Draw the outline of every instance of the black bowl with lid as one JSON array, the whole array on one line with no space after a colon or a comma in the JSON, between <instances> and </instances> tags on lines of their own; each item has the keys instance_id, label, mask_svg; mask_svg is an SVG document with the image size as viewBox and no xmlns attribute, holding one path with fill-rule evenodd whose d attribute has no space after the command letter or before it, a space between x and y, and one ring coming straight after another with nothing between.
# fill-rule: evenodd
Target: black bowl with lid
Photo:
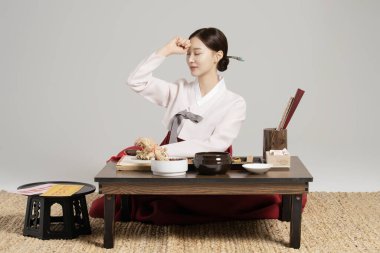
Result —
<instances>
[{"instance_id":1,"label":"black bowl with lid","mask_svg":"<svg viewBox=\"0 0 380 253\"><path fill-rule=\"evenodd\" d=\"M232 161L230 154L227 152L200 152L195 154L193 164L194 162L194 167L195 167L199 174L207 175L224 174L230 169Z\"/></svg>"}]
</instances>

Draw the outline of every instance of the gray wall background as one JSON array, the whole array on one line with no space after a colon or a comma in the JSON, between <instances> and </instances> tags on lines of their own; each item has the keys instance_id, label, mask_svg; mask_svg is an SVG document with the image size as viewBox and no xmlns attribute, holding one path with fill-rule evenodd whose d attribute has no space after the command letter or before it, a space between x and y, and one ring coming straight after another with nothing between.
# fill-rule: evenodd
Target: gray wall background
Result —
<instances>
[{"instance_id":1,"label":"gray wall background","mask_svg":"<svg viewBox=\"0 0 380 253\"><path fill-rule=\"evenodd\" d=\"M0 171L0 189L13 190L20 184L45 180L74 180L94 183L93 178L111 155L132 144L137 137L149 136L160 142L167 132L160 122L165 110L152 104L128 88L124 81L142 59L165 44L175 35L188 36L198 28L213 26L223 30L229 41L229 54L244 57L245 62L231 61L228 70L222 73L229 89L244 96L248 106L248 117L233 145L235 155L262 154L262 128L277 126L288 99L300 87L306 92L288 127L288 147L291 154L298 155L314 176L314 181L310 186L310 191L378 191L380 178L378 156L380 139L376 129L379 125L380 15L380 1L224 1L192 1L185 3L173 1L30 1L0 0ZM185 62L185 56L172 56L155 72L156 76L172 82L181 77L192 78Z\"/></svg>"}]
</instances>

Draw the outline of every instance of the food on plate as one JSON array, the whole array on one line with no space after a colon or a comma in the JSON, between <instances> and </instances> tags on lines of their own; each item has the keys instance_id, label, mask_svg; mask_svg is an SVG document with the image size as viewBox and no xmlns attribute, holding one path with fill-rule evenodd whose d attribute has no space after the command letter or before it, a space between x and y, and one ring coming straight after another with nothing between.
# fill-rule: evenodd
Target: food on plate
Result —
<instances>
[{"instance_id":1,"label":"food on plate","mask_svg":"<svg viewBox=\"0 0 380 253\"><path fill-rule=\"evenodd\" d=\"M136 153L136 158L138 159L145 160L149 160L153 159L158 160L169 160L166 147L162 147L156 144L154 140L150 138L144 137L140 137L135 141L134 145L142 148L142 150L137 150Z\"/></svg>"},{"instance_id":2,"label":"food on plate","mask_svg":"<svg viewBox=\"0 0 380 253\"><path fill-rule=\"evenodd\" d=\"M241 158L239 157L232 157L232 163L241 163Z\"/></svg>"}]
</instances>

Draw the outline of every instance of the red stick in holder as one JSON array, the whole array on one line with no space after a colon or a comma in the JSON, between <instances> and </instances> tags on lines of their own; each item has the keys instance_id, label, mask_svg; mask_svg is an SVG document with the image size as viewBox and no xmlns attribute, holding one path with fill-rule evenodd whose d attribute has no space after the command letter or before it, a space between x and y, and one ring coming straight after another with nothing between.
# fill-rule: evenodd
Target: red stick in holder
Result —
<instances>
[{"instance_id":1,"label":"red stick in holder","mask_svg":"<svg viewBox=\"0 0 380 253\"><path fill-rule=\"evenodd\" d=\"M283 129L286 129L287 126L295 111L302 97L305 92L304 90L298 89L297 88L296 96L295 94L294 100L292 104L286 119L285 122Z\"/></svg>"}]
</instances>

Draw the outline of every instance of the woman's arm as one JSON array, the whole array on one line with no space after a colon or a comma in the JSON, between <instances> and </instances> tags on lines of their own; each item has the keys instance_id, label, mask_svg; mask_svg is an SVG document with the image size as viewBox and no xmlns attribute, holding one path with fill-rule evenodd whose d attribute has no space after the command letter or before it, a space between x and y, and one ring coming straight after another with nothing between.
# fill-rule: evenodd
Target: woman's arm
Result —
<instances>
[{"instance_id":1,"label":"woman's arm","mask_svg":"<svg viewBox=\"0 0 380 253\"><path fill-rule=\"evenodd\" d=\"M178 90L178 84L168 82L152 76L152 72L165 60L167 56L174 54L182 54L187 52L187 50L190 46L190 42L179 37L174 37L169 43L159 50L151 54L148 58L143 60L129 76L127 80L127 83L131 89L140 94L150 101L160 106L167 107L170 101L176 97Z\"/></svg>"},{"instance_id":2,"label":"woman's arm","mask_svg":"<svg viewBox=\"0 0 380 253\"><path fill-rule=\"evenodd\" d=\"M165 60L165 57L158 55L154 51L147 59L143 60L129 76L127 80L127 83L130 88L151 102L160 106L167 107L171 99L172 99L177 95L178 88L177 84L168 82L160 79L153 76L152 72Z\"/></svg>"},{"instance_id":3,"label":"woman's arm","mask_svg":"<svg viewBox=\"0 0 380 253\"><path fill-rule=\"evenodd\" d=\"M164 145L161 146L167 148L167 152L169 156L177 156L194 157L195 153L200 152L220 151L221 152L225 151L232 143L234 139L238 136L241 126L244 121L246 117L246 101L242 98L231 107L226 115L223 119L217 126L212 134L208 139L204 140L187 140L180 142Z\"/></svg>"}]
</instances>

